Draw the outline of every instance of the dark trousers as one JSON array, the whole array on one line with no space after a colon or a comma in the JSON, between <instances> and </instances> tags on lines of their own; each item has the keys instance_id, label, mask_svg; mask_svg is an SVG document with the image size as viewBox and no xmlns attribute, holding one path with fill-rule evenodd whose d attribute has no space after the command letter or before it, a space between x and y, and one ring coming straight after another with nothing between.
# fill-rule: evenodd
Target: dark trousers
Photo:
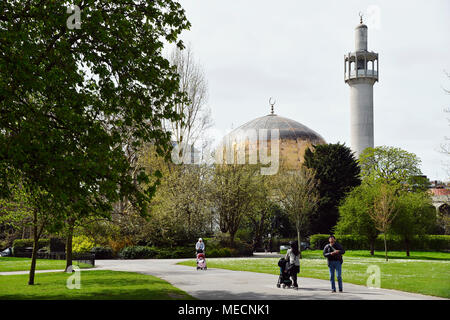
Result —
<instances>
[{"instance_id":1,"label":"dark trousers","mask_svg":"<svg viewBox=\"0 0 450 320\"><path fill-rule=\"evenodd\" d=\"M299 285L297 283L297 274L298 274L300 270L299 266L292 266L289 270L290 275L293 281L294 286L295 286Z\"/></svg>"},{"instance_id":2,"label":"dark trousers","mask_svg":"<svg viewBox=\"0 0 450 320\"><path fill-rule=\"evenodd\" d=\"M343 291L342 275L342 271L341 262L339 261L329 261L328 263L330 275L330 279L331 285L333 291L336 291L335 282L335 274L336 272L337 276L339 291Z\"/></svg>"}]
</instances>

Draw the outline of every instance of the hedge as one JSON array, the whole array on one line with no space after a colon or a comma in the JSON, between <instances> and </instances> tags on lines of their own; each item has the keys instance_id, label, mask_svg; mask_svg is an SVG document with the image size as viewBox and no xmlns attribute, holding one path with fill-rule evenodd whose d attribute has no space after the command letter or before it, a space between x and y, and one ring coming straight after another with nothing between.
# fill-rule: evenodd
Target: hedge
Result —
<instances>
[{"instance_id":1,"label":"hedge","mask_svg":"<svg viewBox=\"0 0 450 320\"><path fill-rule=\"evenodd\" d=\"M147 246L130 246L122 249L118 254L119 258L124 259L162 259L185 258L190 258L195 257L195 248L189 247L160 248Z\"/></svg>"},{"instance_id":2,"label":"hedge","mask_svg":"<svg viewBox=\"0 0 450 320\"><path fill-rule=\"evenodd\" d=\"M424 235L420 236L416 236L410 241L409 248L411 250L421 250L442 251L446 251L450 250L450 235ZM337 241L347 250L369 250L369 242L367 237L359 235L336 235ZM387 244L388 250L400 251L405 250L405 243L401 236L395 235L387 235ZM315 234L310 237L310 243L311 249L316 249L321 250L328 242L329 234ZM384 250L384 236L379 234L375 242L375 250Z\"/></svg>"},{"instance_id":3,"label":"hedge","mask_svg":"<svg viewBox=\"0 0 450 320\"><path fill-rule=\"evenodd\" d=\"M233 247L229 242L227 238L223 236L219 236L212 238L203 238L205 244L207 257L232 257L253 256L253 246L240 240L241 239L236 238Z\"/></svg>"},{"instance_id":4,"label":"hedge","mask_svg":"<svg viewBox=\"0 0 450 320\"><path fill-rule=\"evenodd\" d=\"M93 247L90 251L91 253L95 254L95 259L113 259L114 257L113 251L110 247L106 247L98 246L97 247Z\"/></svg>"},{"instance_id":5,"label":"hedge","mask_svg":"<svg viewBox=\"0 0 450 320\"><path fill-rule=\"evenodd\" d=\"M13 250L19 250L23 249L27 247L33 247L34 240L32 239L17 239L13 241L13 245L12 246ZM41 239L39 240L38 241L38 247L39 249L50 245L50 240L48 239Z\"/></svg>"},{"instance_id":6,"label":"hedge","mask_svg":"<svg viewBox=\"0 0 450 320\"><path fill-rule=\"evenodd\" d=\"M160 248L147 246L130 246L122 249L117 256L122 259L167 259L190 258L196 257L195 248L189 247ZM214 248L206 249L206 257L235 257L252 255L251 246L245 247L240 246L240 249L227 247L223 248Z\"/></svg>"}]
</instances>

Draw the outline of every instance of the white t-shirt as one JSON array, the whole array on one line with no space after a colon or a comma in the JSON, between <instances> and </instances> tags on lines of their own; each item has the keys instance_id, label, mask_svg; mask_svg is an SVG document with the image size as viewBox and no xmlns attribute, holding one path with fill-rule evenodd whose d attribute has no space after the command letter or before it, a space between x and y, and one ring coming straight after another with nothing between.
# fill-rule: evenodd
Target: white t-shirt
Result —
<instances>
[{"instance_id":1,"label":"white t-shirt","mask_svg":"<svg viewBox=\"0 0 450 320\"><path fill-rule=\"evenodd\" d=\"M292 265L300 266L299 255L295 255L292 251L292 249L288 249L286 254L285 259Z\"/></svg>"}]
</instances>

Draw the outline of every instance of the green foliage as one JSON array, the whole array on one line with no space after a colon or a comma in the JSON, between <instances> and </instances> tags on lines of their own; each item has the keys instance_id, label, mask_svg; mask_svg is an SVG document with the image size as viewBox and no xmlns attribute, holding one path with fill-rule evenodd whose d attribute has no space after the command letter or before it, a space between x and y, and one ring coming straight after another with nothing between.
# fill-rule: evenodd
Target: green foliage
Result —
<instances>
[{"instance_id":1,"label":"green foliage","mask_svg":"<svg viewBox=\"0 0 450 320\"><path fill-rule=\"evenodd\" d=\"M195 249L191 247L183 247L165 248L161 248L145 246L132 246L123 248L119 253L119 258L124 259L165 259L186 258L190 258L195 256Z\"/></svg>"},{"instance_id":2,"label":"green foliage","mask_svg":"<svg viewBox=\"0 0 450 320\"><path fill-rule=\"evenodd\" d=\"M157 252L155 248L143 246L135 246L131 247L126 247L122 249L119 253L119 258L124 259L142 259L155 258L157 254Z\"/></svg>"},{"instance_id":3,"label":"green foliage","mask_svg":"<svg viewBox=\"0 0 450 320\"><path fill-rule=\"evenodd\" d=\"M315 249L319 250L324 248L324 247L328 242L329 234L313 234L315 235L311 235L309 239L311 249Z\"/></svg>"},{"instance_id":4,"label":"green foliage","mask_svg":"<svg viewBox=\"0 0 450 320\"><path fill-rule=\"evenodd\" d=\"M436 209L432 204L430 196L426 193L421 191L415 192L402 192L399 196L396 202L396 214L392 226L393 232L401 236L406 240L415 235L425 234L431 231L434 227L436 223Z\"/></svg>"},{"instance_id":5,"label":"green foliage","mask_svg":"<svg viewBox=\"0 0 450 320\"><path fill-rule=\"evenodd\" d=\"M211 238L203 238L205 244L207 257L230 257L253 256L253 246L250 244L245 242L238 238L235 238L232 244L230 238L227 234L218 233L215 237Z\"/></svg>"},{"instance_id":6,"label":"green foliage","mask_svg":"<svg viewBox=\"0 0 450 320\"><path fill-rule=\"evenodd\" d=\"M342 202L339 208L340 217L334 231L339 234L355 234L365 236L369 241L373 240L377 237L378 232L370 216L369 211L373 206L378 191L377 187L374 187L365 183L353 189Z\"/></svg>"},{"instance_id":7,"label":"green foliage","mask_svg":"<svg viewBox=\"0 0 450 320\"><path fill-rule=\"evenodd\" d=\"M129 153L138 149L147 143L153 143L160 154L170 151L170 133L163 128L162 122L181 119L181 115L174 111L173 105L186 100L185 94L180 91L178 74L161 52L167 43L176 43L179 48L183 48L182 42L178 40L179 34L190 26L180 4L172 0L144 1L132 6L129 1L87 0L80 4L81 28L71 29L68 25L67 2L30 0L26 2L7 0L1 2L0 111L0 197L12 195L11 189L19 185L32 197L33 218L34 234L37 240L44 229L51 232L60 230L67 216L79 219L87 216L106 217L111 213L113 204L123 199L139 213L143 215L158 183L148 183L149 175L134 166ZM34 258L30 270L30 285L34 282Z\"/></svg>"},{"instance_id":8,"label":"green foliage","mask_svg":"<svg viewBox=\"0 0 450 320\"><path fill-rule=\"evenodd\" d=\"M303 237L309 236L308 229L310 222L310 216L314 214L320 199L317 187L319 182L315 176L315 171L302 165L299 169L293 172L289 171L281 171L275 178L275 187L277 200L281 203L289 217L289 219L296 229L299 248L301 248L300 243Z\"/></svg>"},{"instance_id":9,"label":"green foliage","mask_svg":"<svg viewBox=\"0 0 450 320\"><path fill-rule=\"evenodd\" d=\"M114 258L114 254L112 249L109 247L96 246L91 249L90 252L95 254L95 259L112 259Z\"/></svg>"},{"instance_id":10,"label":"green foliage","mask_svg":"<svg viewBox=\"0 0 450 320\"><path fill-rule=\"evenodd\" d=\"M366 148L363 153L359 157L359 163L363 180L366 179L373 182L378 181L389 183L407 184L413 176L418 176L422 174L420 168L421 160L414 154L399 148L384 146L373 148Z\"/></svg>"},{"instance_id":11,"label":"green foliage","mask_svg":"<svg viewBox=\"0 0 450 320\"><path fill-rule=\"evenodd\" d=\"M320 196L320 200L317 209L317 214L312 216L310 228L312 233L329 233L336 224L338 219L338 207L339 203L345 196L350 191L361 183L360 174L360 169L352 151L344 144L337 143L335 144L316 145L313 150L307 149L305 153L305 166L316 171L316 179L319 179L318 189Z\"/></svg>"},{"instance_id":12,"label":"green foliage","mask_svg":"<svg viewBox=\"0 0 450 320\"><path fill-rule=\"evenodd\" d=\"M27 247L33 247L33 243L34 243L33 239L17 239L13 241L13 245L12 246L13 250L18 250L23 249ZM50 240L48 239L39 239L38 244L38 249L49 246L50 242Z\"/></svg>"},{"instance_id":13,"label":"green foliage","mask_svg":"<svg viewBox=\"0 0 450 320\"><path fill-rule=\"evenodd\" d=\"M86 236L82 235L78 236L74 236L72 239L72 247L73 253L85 253L90 252L92 248L96 245L94 241L90 238Z\"/></svg>"},{"instance_id":14,"label":"green foliage","mask_svg":"<svg viewBox=\"0 0 450 320\"><path fill-rule=\"evenodd\" d=\"M245 216L253 213L259 209L261 196L260 186L263 179L259 172L261 166L251 165L227 164L229 165L217 165L213 175L210 194L212 204L215 208L218 216L220 232L229 234L231 245L233 242L236 234Z\"/></svg>"}]
</instances>

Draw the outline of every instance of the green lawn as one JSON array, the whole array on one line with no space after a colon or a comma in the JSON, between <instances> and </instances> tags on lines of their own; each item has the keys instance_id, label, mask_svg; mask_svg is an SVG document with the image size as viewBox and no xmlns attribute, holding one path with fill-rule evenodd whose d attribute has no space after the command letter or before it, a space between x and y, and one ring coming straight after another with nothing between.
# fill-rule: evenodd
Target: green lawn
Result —
<instances>
[{"instance_id":1,"label":"green lawn","mask_svg":"<svg viewBox=\"0 0 450 320\"><path fill-rule=\"evenodd\" d=\"M27 271L30 269L31 259L29 258L7 257L0 257L0 272L17 271ZM64 270L67 262L63 260L37 259L36 270ZM93 267L89 264L82 263L78 264L75 259L73 262L73 266L77 266L80 268L88 268Z\"/></svg>"},{"instance_id":2,"label":"green lawn","mask_svg":"<svg viewBox=\"0 0 450 320\"><path fill-rule=\"evenodd\" d=\"M450 261L450 253L445 252L425 251L411 251L409 258L404 251L388 251L388 258L398 259L429 260L446 260ZM350 250L345 253L344 257L353 257L376 258L385 258L385 251L376 251L372 257L369 251L365 250ZM322 250L307 250L302 252L302 257L309 259L324 259ZM285 249L282 253L283 254L287 253Z\"/></svg>"},{"instance_id":3,"label":"green lawn","mask_svg":"<svg viewBox=\"0 0 450 320\"><path fill-rule=\"evenodd\" d=\"M423 294L450 298L450 254L435 252L411 252L411 257L406 259L404 252L390 252L390 258L387 263L382 252L373 257L365 251L347 251L344 256L343 277L344 282L366 285L369 274L365 273L369 265L376 265L380 268L381 276L381 287ZM279 274L279 269L277 265L279 258L267 258L217 259L209 258L207 267L235 270ZM321 251L304 251L301 263L300 277L307 277L328 280L329 276L326 259L321 256ZM195 260L189 260L180 264L195 266Z\"/></svg>"},{"instance_id":4,"label":"green lawn","mask_svg":"<svg viewBox=\"0 0 450 320\"><path fill-rule=\"evenodd\" d=\"M99 270L95 271L81 271L80 278L81 289L69 289L66 287L67 279L72 275L64 272L44 273L36 273L35 284L31 286L27 284L28 278L28 274L22 275L16 275L0 276L0 300L11 299L63 300L67 299L100 300L115 299L124 300L128 299L137 300L176 300L181 299L188 300L195 299L183 291L174 287L167 282L153 276L129 272L108 271Z\"/></svg>"}]
</instances>

